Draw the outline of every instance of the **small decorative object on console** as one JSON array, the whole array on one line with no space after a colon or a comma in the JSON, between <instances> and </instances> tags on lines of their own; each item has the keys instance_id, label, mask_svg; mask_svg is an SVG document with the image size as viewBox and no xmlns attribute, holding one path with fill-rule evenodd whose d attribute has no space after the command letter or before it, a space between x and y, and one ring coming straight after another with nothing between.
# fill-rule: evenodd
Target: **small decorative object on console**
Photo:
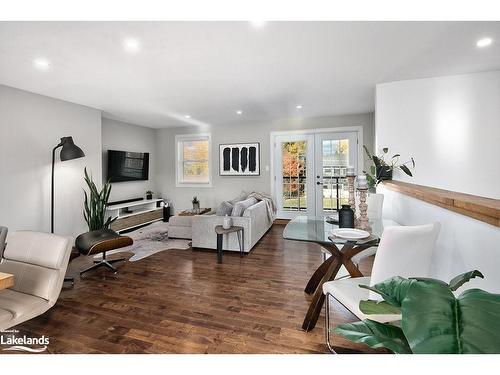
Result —
<instances>
[{"instance_id":1,"label":"small decorative object on console","mask_svg":"<svg viewBox=\"0 0 500 375\"><path fill-rule=\"evenodd\" d=\"M195 213L199 212L200 208L200 203L197 197L198 196L194 196L192 200L193 210Z\"/></svg>"},{"instance_id":2,"label":"small decorative object on console","mask_svg":"<svg viewBox=\"0 0 500 375\"><path fill-rule=\"evenodd\" d=\"M149 190L147 191L146 192L146 199L151 200L153 197L153 192Z\"/></svg>"}]
</instances>

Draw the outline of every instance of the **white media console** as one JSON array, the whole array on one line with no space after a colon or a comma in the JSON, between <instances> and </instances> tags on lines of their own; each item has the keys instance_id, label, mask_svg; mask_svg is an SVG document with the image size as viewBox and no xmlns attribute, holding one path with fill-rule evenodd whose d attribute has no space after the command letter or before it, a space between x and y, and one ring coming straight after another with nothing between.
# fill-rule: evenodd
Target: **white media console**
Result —
<instances>
[{"instance_id":1,"label":"white media console","mask_svg":"<svg viewBox=\"0 0 500 375\"><path fill-rule=\"evenodd\" d=\"M117 218L111 225L111 229L119 232L157 221L163 220L163 199L148 199L142 200L108 205L106 212L106 217L111 216L112 218L117 217Z\"/></svg>"}]
</instances>

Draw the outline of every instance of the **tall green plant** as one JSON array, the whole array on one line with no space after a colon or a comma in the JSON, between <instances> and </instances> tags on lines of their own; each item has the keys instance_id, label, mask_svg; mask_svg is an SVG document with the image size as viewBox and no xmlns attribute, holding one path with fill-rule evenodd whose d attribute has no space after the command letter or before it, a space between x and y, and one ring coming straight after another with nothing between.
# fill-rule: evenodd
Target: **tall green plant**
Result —
<instances>
[{"instance_id":1,"label":"tall green plant","mask_svg":"<svg viewBox=\"0 0 500 375\"><path fill-rule=\"evenodd\" d=\"M385 301L380 302L369 300L360 302L360 310L366 314L401 314L402 319L399 325L377 322L369 319L351 324L343 324L332 330L354 342L364 343L373 348L384 347L398 354L465 353L500 353L500 295L491 293L478 289L468 289L455 298L453 292L466 282L475 277L484 277L476 270L457 276L448 283L435 279L394 277L371 287L360 284L360 287L368 289L381 295Z\"/></svg>"},{"instance_id":2,"label":"tall green plant","mask_svg":"<svg viewBox=\"0 0 500 375\"><path fill-rule=\"evenodd\" d=\"M92 180L92 176L88 174L86 168L84 170L85 181L89 189L89 194L84 189L84 212L83 210L84 217L90 231L109 228L110 224L117 219L109 217L105 220L105 214L111 189L111 185L109 181L105 183L100 192Z\"/></svg>"}]
</instances>

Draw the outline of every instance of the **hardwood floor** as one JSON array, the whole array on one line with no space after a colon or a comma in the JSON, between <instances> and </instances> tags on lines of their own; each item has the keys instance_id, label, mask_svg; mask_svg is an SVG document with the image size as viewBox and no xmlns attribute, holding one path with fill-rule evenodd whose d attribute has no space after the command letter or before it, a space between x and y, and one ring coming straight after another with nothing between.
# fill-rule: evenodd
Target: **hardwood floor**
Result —
<instances>
[{"instance_id":1,"label":"hardwood floor","mask_svg":"<svg viewBox=\"0 0 500 375\"><path fill-rule=\"evenodd\" d=\"M118 264L119 274L113 275L102 269L89 273L82 279L76 278L75 288L64 288L56 305L43 315L16 327L21 335L50 337L49 352L54 353L327 353L324 341L324 319L323 312L315 329L308 333L301 330L301 324L307 310L310 297L303 290L310 276L322 261L321 251L317 245L282 240L283 225L275 225L261 240L250 254L240 258L238 253L225 253L223 263L217 264L215 251L188 250L168 250L139 261ZM366 347L353 344L335 335L334 341L340 352L352 352L367 351ZM333 322L338 323L357 320L342 307L332 303ZM92 261L80 256L71 263L69 273L76 273ZM368 275L372 260L368 260L360 267L363 273Z\"/></svg>"}]
</instances>

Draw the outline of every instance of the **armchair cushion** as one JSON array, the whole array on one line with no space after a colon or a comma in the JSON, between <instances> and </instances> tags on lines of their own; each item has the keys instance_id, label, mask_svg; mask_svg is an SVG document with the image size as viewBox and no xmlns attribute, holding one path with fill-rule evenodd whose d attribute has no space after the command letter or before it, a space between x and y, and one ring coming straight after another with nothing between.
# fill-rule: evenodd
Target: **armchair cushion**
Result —
<instances>
[{"instance_id":1,"label":"armchair cushion","mask_svg":"<svg viewBox=\"0 0 500 375\"><path fill-rule=\"evenodd\" d=\"M66 252L60 250L71 246L69 238L46 233L27 231L16 231L9 237L9 244L6 248L3 255L5 259L53 269L61 269Z\"/></svg>"}]
</instances>

